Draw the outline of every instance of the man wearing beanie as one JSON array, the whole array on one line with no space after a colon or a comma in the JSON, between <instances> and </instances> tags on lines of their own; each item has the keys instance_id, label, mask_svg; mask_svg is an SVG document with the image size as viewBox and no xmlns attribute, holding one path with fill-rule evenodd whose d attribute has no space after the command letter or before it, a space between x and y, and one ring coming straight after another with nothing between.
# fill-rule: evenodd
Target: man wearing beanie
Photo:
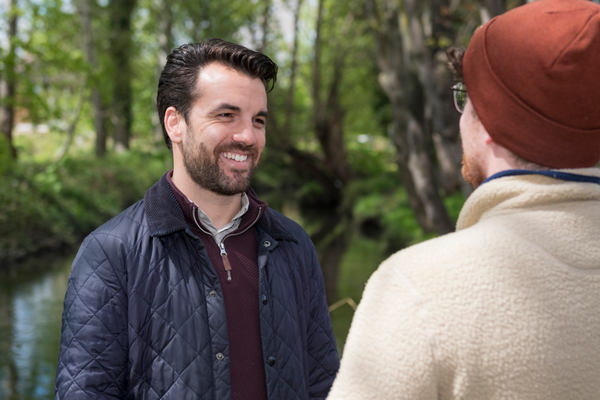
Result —
<instances>
[{"instance_id":1,"label":"man wearing beanie","mask_svg":"<svg viewBox=\"0 0 600 400\"><path fill-rule=\"evenodd\" d=\"M540 0L506 12L477 30L465 54L454 50L452 62L464 82L454 87L457 108L463 112L460 123L464 154L463 176L477 188L464 205L457 224L457 232L400 251L384 262L370 279L350 329L339 372L328 400L404 399L600 399L600 170L596 167L600 158L600 5L585 0Z\"/></svg>"}]
</instances>

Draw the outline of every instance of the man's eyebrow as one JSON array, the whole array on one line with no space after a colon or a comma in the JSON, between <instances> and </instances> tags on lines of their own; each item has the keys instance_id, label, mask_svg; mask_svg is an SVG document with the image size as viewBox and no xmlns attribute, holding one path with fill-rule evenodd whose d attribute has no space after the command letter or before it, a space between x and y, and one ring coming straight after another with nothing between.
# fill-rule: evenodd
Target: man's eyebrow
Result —
<instances>
[{"instance_id":1,"label":"man's eyebrow","mask_svg":"<svg viewBox=\"0 0 600 400\"><path fill-rule=\"evenodd\" d=\"M239 112L241 111L241 108L237 106L226 103L223 103L213 109L212 113L215 113L223 110L227 110ZM261 111L257 113L257 116L260 116L265 118L268 119L269 115L268 111L264 110L266 111Z\"/></svg>"},{"instance_id":2,"label":"man's eyebrow","mask_svg":"<svg viewBox=\"0 0 600 400\"><path fill-rule=\"evenodd\" d=\"M213 109L213 112L217 112L223 110L237 111L237 112L241 111L240 107L236 106L226 103L222 103Z\"/></svg>"}]
</instances>

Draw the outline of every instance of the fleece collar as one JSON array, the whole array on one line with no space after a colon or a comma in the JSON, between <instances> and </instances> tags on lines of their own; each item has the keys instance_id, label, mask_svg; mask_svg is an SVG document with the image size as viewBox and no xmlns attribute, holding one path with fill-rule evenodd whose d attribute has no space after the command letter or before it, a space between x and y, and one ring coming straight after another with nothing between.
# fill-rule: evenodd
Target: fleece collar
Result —
<instances>
[{"instance_id":1,"label":"fleece collar","mask_svg":"<svg viewBox=\"0 0 600 400\"><path fill-rule=\"evenodd\" d=\"M466 201L460 214L457 224L457 231L468 228L483 219L502 213L517 212L525 208L566 202L586 200L595 200L600 201L600 168L583 168L581 169L567 169L547 171L543 175L537 171L527 171L523 173L516 173L509 171L489 178L486 183L479 186Z\"/></svg>"},{"instance_id":2,"label":"fleece collar","mask_svg":"<svg viewBox=\"0 0 600 400\"><path fill-rule=\"evenodd\" d=\"M566 181L578 182L593 183L600 184L600 178L593 176L587 176L555 170L534 170L512 169L499 172L489 177L482 182L482 184L486 183L492 180L507 176L536 175L541 175Z\"/></svg>"}]
</instances>

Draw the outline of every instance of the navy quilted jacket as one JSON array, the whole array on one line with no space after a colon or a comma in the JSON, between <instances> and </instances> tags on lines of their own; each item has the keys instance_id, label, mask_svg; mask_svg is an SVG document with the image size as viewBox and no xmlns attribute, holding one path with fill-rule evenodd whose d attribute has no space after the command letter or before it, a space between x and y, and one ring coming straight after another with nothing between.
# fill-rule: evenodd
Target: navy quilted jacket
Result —
<instances>
[{"instance_id":1,"label":"navy quilted jacket","mask_svg":"<svg viewBox=\"0 0 600 400\"><path fill-rule=\"evenodd\" d=\"M220 283L201 240L192 234L164 176L146 194L145 198L102 226L85 239L74 261L65 300L60 354L56 380L56 399L187 399L218 400L231 398L227 323ZM256 226L258 249L260 312L260 323L267 389L269 400L325 399L340 365L324 293L323 278L312 242L298 225L275 211L268 209Z\"/></svg>"}]
</instances>

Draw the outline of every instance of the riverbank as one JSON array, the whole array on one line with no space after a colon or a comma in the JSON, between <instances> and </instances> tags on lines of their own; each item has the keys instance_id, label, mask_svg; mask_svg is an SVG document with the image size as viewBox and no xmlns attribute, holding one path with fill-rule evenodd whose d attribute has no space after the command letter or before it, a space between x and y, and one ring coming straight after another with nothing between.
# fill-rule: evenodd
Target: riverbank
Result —
<instances>
[{"instance_id":1,"label":"riverbank","mask_svg":"<svg viewBox=\"0 0 600 400\"><path fill-rule=\"evenodd\" d=\"M76 246L83 238L97 227L143 197L146 191L170 166L170 155L163 152L150 153L128 152L120 154L112 154L103 159L83 155L65 159L58 163L39 163L34 161L20 162L5 169L0 175L0 272L7 272L16 263L26 258L46 252L60 251Z\"/></svg>"}]
</instances>

